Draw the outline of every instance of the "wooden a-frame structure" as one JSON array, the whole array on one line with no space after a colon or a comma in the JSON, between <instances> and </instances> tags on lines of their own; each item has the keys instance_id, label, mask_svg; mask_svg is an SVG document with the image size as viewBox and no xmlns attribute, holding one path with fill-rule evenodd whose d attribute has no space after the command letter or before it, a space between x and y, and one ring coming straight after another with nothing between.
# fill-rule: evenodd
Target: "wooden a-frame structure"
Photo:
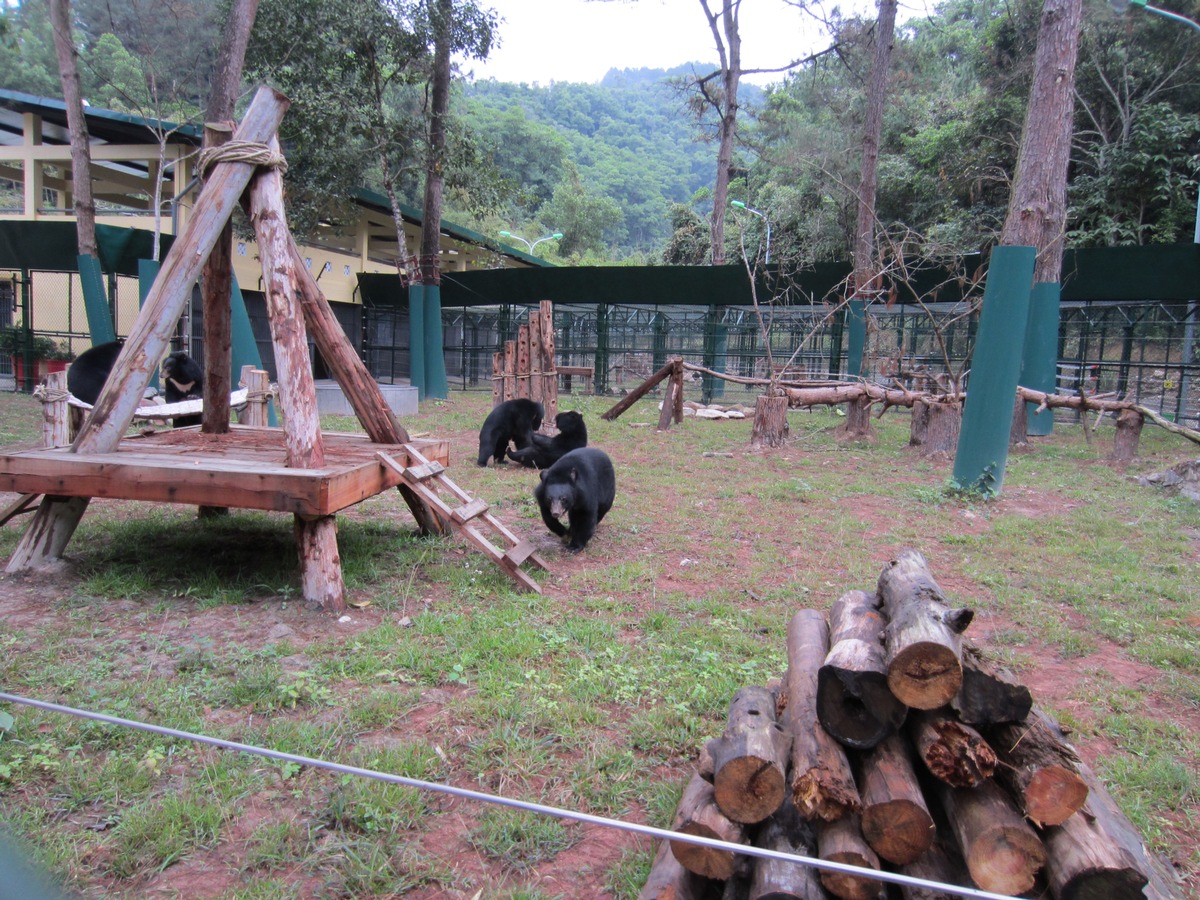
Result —
<instances>
[{"instance_id":1,"label":"wooden a-frame structure","mask_svg":"<svg viewBox=\"0 0 1200 900\"><path fill-rule=\"evenodd\" d=\"M256 95L231 140L212 154L210 171L185 232L172 246L103 390L69 449L0 455L0 488L44 496L5 571L33 570L62 555L93 496L291 511L294 515L304 598L334 612L346 607L336 535L336 511L391 487L399 488L423 532L440 534L454 528L525 588L537 591L539 586L519 568L526 560L546 569L541 556L492 518L484 502L471 499L443 475L449 452L445 441L411 441L349 342L304 263L286 225L276 132L290 101L279 92L263 86ZM152 446L124 437L158 362L166 353L172 331L224 228L248 187L251 219L257 236L274 348L284 429L230 428L227 396L210 396L209 385L226 386L228 377L207 378L203 428L168 432ZM320 429L307 342L310 333L370 439L344 435L327 442ZM205 316L229 317L229 308L211 304L206 291ZM282 437L286 457L281 466L271 453ZM454 494L451 505L441 501L432 483ZM504 549L497 549L484 528L500 539Z\"/></svg>"}]
</instances>

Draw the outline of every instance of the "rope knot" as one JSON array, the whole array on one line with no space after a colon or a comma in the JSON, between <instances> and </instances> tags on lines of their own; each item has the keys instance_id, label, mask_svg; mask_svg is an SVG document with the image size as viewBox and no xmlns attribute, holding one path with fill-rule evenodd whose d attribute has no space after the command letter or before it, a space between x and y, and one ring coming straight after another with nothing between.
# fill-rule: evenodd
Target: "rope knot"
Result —
<instances>
[{"instance_id":1,"label":"rope knot","mask_svg":"<svg viewBox=\"0 0 1200 900\"><path fill-rule=\"evenodd\" d=\"M266 144L246 141L230 141L222 145L205 149L199 153L198 164L202 176L207 178L212 167L221 162L238 162L278 169L282 175L287 172L287 162L282 153L274 151Z\"/></svg>"}]
</instances>

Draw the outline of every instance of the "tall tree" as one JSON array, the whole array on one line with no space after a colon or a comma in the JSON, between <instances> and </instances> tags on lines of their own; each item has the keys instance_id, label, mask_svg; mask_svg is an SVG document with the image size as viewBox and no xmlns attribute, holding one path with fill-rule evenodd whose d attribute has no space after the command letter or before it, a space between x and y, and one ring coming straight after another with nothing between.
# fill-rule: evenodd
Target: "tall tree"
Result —
<instances>
[{"instance_id":1,"label":"tall tree","mask_svg":"<svg viewBox=\"0 0 1200 900\"><path fill-rule=\"evenodd\" d=\"M719 58L719 71L696 81L696 88L703 101L715 111L717 116L717 162L710 227L712 265L721 265L725 263L724 226L735 140L737 131L738 89L742 74L741 63L741 40L739 24L740 0L723 0L722 7L714 13L708 0L699 0L709 26Z\"/></svg>"},{"instance_id":2,"label":"tall tree","mask_svg":"<svg viewBox=\"0 0 1200 900\"><path fill-rule=\"evenodd\" d=\"M84 113L77 60L78 54L73 34L70 0L50 0L50 12L57 58L69 129L73 177L74 210L76 219L78 253L82 256L96 256L95 207L91 178L91 163L89 139Z\"/></svg>"}]
</instances>

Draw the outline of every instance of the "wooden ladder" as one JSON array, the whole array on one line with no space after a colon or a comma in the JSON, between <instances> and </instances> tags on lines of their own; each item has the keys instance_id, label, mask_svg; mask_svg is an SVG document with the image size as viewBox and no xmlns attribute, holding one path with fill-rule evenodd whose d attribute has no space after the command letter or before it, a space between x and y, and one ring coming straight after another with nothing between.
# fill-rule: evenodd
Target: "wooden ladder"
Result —
<instances>
[{"instance_id":1,"label":"wooden ladder","mask_svg":"<svg viewBox=\"0 0 1200 900\"><path fill-rule=\"evenodd\" d=\"M491 514L487 502L481 499L474 499L445 475L445 467L438 462L428 460L412 444L405 444L408 459L416 464L405 466L383 451L375 453L382 463L397 472L412 491L416 493L437 516L492 560L511 578L526 589L541 594L540 587L520 566L527 561L548 572L548 566L531 542L519 538ZM492 537L485 533L485 528L490 530ZM496 545L497 539L504 549ZM445 500L441 493L449 495Z\"/></svg>"}]
</instances>

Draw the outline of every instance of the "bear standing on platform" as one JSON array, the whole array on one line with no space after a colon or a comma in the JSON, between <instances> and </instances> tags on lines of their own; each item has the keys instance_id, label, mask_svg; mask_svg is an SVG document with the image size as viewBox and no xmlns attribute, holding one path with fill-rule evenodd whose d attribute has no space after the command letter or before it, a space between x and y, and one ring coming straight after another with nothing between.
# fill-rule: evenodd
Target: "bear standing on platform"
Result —
<instances>
[{"instance_id":1,"label":"bear standing on platform","mask_svg":"<svg viewBox=\"0 0 1200 900\"><path fill-rule=\"evenodd\" d=\"M203 372L199 365L184 351L175 351L168 355L161 365L161 375L163 380L165 400L169 404L186 400L203 398ZM201 424L202 415L179 416L173 420L173 427L183 427Z\"/></svg>"},{"instance_id":2,"label":"bear standing on platform","mask_svg":"<svg viewBox=\"0 0 1200 900\"><path fill-rule=\"evenodd\" d=\"M602 450L586 447L568 452L549 468L542 471L540 481L534 492L544 522L551 532L561 537L569 537L567 548L570 552L578 552L585 547L594 534L597 525L611 508L615 498L615 474L611 460ZM565 514L570 527L564 527L559 520Z\"/></svg>"},{"instance_id":3,"label":"bear standing on platform","mask_svg":"<svg viewBox=\"0 0 1200 900\"><path fill-rule=\"evenodd\" d=\"M497 464L505 461L510 441L520 450L532 444L533 432L541 427L544 411L542 404L528 399L514 399L503 402L494 408L485 419L480 431L477 465L485 467L490 456Z\"/></svg>"}]
</instances>

